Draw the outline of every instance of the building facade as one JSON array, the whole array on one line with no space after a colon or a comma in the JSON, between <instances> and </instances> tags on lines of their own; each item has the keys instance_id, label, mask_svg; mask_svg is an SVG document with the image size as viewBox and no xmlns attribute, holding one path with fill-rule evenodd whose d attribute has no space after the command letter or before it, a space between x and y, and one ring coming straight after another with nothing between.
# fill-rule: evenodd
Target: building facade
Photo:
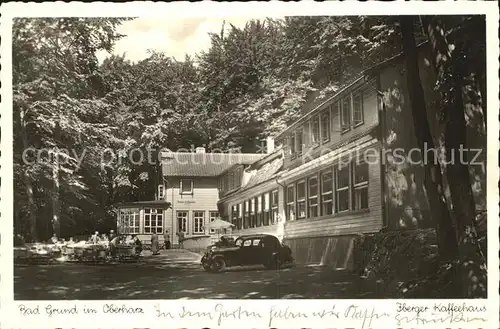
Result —
<instances>
[{"instance_id":1,"label":"building facade","mask_svg":"<svg viewBox=\"0 0 500 329\"><path fill-rule=\"evenodd\" d=\"M166 153L162 160L164 183L159 188L159 195L170 207L162 212L163 233L167 231L173 244L178 244L180 232L185 238L210 237L213 233L204 229L205 225L219 216L234 225L231 233L235 236L257 233L266 233L276 235L290 246L297 263L326 265L336 268L351 268L353 264L354 238L360 234L372 234L384 229L412 229L432 226L427 198L420 178L423 174L422 154L414 151L418 149L407 89L403 57L396 56L363 72L322 103L315 107L272 139L268 139L268 154L211 154L199 149L194 153ZM439 112L439 96L433 88L436 78L430 65L428 45L420 45L419 50L419 69L433 136L442 136L443 127L434 118ZM485 208L485 167L471 167L471 180L478 209ZM485 148L485 135L469 133L467 142L470 147ZM151 225L145 222L133 229L147 235ZM129 216L147 216L145 208ZM450 198L449 190L444 183L446 198ZM470 126L471 131L481 131L480 127ZM486 154L481 154L479 161L485 161Z\"/></svg>"},{"instance_id":2,"label":"building facade","mask_svg":"<svg viewBox=\"0 0 500 329\"><path fill-rule=\"evenodd\" d=\"M208 223L223 216L218 209L219 191L223 183L226 188L231 188L240 182L244 166L248 165L261 158L264 154L216 153L205 153L205 149L199 148L195 153L163 153L162 158L162 172L164 180L162 188L164 193L160 194L161 198L171 205L165 216L165 227L173 244L178 246L180 238L186 241L184 245L193 241L192 245L204 246L216 236L216 231L204 229ZM231 179L223 174L232 169Z\"/></svg>"},{"instance_id":3,"label":"building facade","mask_svg":"<svg viewBox=\"0 0 500 329\"><path fill-rule=\"evenodd\" d=\"M290 246L298 262L328 265L338 268L350 268L353 263L354 238L356 234L374 233L380 230L384 225L382 190L382 174L379 158L381 151L381 139L379 134L380 110L375 79L366 77L362 75L344 87L332 97L312 110L276 137L277 144L283 144L285 149L283 172L280 176L278 182L283 185L284 193L283 207L286 220L284 227L284 239L286 244Z\"/></svg>"}]
</instances>

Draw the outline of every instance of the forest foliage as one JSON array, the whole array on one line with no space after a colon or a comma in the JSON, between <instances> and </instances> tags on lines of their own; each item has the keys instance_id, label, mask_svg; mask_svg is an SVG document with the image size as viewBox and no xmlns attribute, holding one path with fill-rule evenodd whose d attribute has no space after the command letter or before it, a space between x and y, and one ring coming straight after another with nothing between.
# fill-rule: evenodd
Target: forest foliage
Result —
<instances>
[{"instance_id":1,"label":"forest foliage","mask_svg":"<svg viewBox=\"0 0 500 329\"><path fill-rule=\"evenodd\" d=\"M46 239L54 233L64 236L107 230L115 226L115 205L120 202L153 199L160 177L158 163L139 163L129 156L131 149L152 150L151 159L157 159L157 151L165 147L172 150L199 146L226 151L256 152L261 139L280 131L317 103L323 100L363 70L402 51L402 36L398 18L389 16L303 16L249 21L245 27L226 26L217 34L210 34L211 45L207 50L179 61L163 53L152 51L147 59L132 63L125 56L113 55L99 63L95 52L103 50L113 53L113 44L122 37L116 29L126 18L58 18L16 19L13 28L14 156L15 203L14 212L15 231L31 239ZM413 35L417 44L429 39L421 20L415 18ZM443 19L450 30L465 23L467 18L450 16Z\"/></svg>"}]
</instances>

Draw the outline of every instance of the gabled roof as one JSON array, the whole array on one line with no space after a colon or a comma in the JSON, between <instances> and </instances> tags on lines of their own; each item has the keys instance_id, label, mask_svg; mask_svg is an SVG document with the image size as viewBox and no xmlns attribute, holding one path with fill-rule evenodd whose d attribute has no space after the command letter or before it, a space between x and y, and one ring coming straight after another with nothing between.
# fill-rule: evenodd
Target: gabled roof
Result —
<instances>
[{"instance_id":1,"label":"gabled roof","mask_svg":"<svg viewBox=\"0 0 500 329\"><path fill-rule=\"evenodd\" d=\"M176 177L217 177L232 166L238 164L248 165L262 158L266 154L238 153L185 153L171 152L165 154L162 158L162 172L163 176Z\"/></svg>"}]
</instances>

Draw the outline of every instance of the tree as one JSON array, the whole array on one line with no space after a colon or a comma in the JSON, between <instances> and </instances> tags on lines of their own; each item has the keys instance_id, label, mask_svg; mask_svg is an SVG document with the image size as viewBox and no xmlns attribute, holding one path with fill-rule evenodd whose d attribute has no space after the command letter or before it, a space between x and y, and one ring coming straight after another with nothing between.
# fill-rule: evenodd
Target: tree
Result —
<instances>
[{"instance_id":1,"label":"tree","mask_svg":"<svg viewBox=\"0 0 500 329\"><path fill-rule=\"evenodd\" d=\"M16 184L15 196L27 201L27 207L19 207L23 202L16 202L16 216L27 219L26 230L31 239L40 239L37 228L47 226L47 217L51 218L51 231L59 235L61 211L66 212L71 210L60 208L67 205L59 202L69 195L63 197L60 193L68 193L77 198L82 198L86 189L83 177L76 174L78 170L78 162L73 153L62 150L86 150L88 139L94 137L96 129L106 126L103 114L109 109L109 105L98 99L100 82L97 73L98 64L95 52L101 49L111 51L114 41L119 37L115 32L115 27L123 20L116 18L53 18L33 19L21 18L14 21L13 32L14 135L15 163L16 177L24 177L23 184ZM37 160L30 164L25 161L25 152L31 148L41 151ZM52 215L48 217L41 207L51 209ZM106 128L99 131L102 135L106 133ZM42 237L46 238L49 232L44 232ZM41 202L42 198L53 202ZM103 140L114 140L109 138L103 136Z\"/></svg>"},{"instance_id":2,"label":"tree","mask_svg":"<svg viewBox=\"0 0 500 329\"><path fill-rule=\"evenodd\" d=\"M423 21L432 47L433 59L433 64L437 73L437 87L441 94L442 101L441 105L445 127L444 135L447 158L446 171L447 179L450 189L456 221L456 225L462 276L468 284L474 276L479 283L474 285L470 284L464 285L466 297L483 296L485 291L486 271L485 259L477 242L477 237L475 221L476 217L476 207L471 186L467 152L462 151L468 149L466 136L467 126L463 98L465 81L465 69L468 65L467 56L462 49L454 47L448 41L446 35L446 29L443 24L437 17L423 16Z\"/></svg>"},{"instance_id":3,"label":"tree","mask_svg":"<svg viewBox=\"0 0 500 329\"><path fill-rule=\"evenodd\" d=\"M434 148L434 143L429 126L423 89L420 80L418 63L417 50L414 35L414 18L411 16L401 16L400 18L403 47L403 54L405 59L406 75L408 90L411 106L417 141L419 147L423 152L425 144L429 148ZM433 152L428 152L429 157L427 161L424 165L424 185L427 192L432 217L435 224L438 238L439 253L443 260L453 260L457 255L457 243L455 233L449 212L444 198L441 168L434 156Z\"/></svg>"}]
</instances>

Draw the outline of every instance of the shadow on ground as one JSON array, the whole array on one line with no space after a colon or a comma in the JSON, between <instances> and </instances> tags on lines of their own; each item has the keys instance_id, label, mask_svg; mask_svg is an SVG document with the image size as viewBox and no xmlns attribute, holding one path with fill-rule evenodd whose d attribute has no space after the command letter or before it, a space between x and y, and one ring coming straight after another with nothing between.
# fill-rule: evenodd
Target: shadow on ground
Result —
<instances>
[{"instance_id":1,"label":"shadow on ground","mask_svg":"<svg viewBox=\"0 0 500 329\"><path fill-rule=\"evenodd\" d=\"M226 272L216 274L203 271L199 265L199 259L192 255L179 255L180 257L170 258L166 257L146 258L137 263L108 265L67 264L28 266L16 266L14 272L14 291L16 300L49 300L70 299L89 300L124 299L214 299L218 298L239 299L325 298L329 299L344 298L369 298L372 294L365 291L359 279L350 273L339 271L324 267L294 267L278 271L255 268L232 269Z\"/></svg>"}]
</instances>

